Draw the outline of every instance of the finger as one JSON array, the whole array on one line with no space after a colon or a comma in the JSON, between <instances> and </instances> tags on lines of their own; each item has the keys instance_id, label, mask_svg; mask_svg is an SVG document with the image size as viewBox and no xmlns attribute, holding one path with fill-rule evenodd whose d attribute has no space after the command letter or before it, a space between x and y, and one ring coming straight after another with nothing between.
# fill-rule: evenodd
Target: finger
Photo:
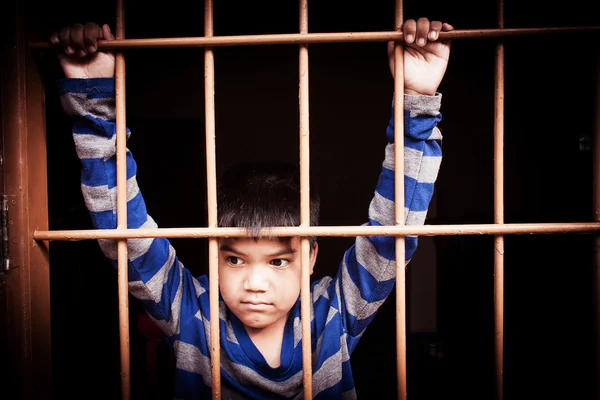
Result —
<instances>
[{"instance_id":1,"label":"finger","mask_svg":"<svg viewBox=\"0 0 600 400\"><path fill-rule=\"evenodd\" d=\"M395 61L394 52L395 42L391 41L388 41L387 45L388 55L388 62L390 70L392 74L393 78L395 74L394 70L395 68Z\"/></svg>"},{"instance_id":2,"label":"finger","mask_svg":"<svg viewBox=\"0 0 600 400\"><path fill-rule=\"evenodd\" d=\"M409 44L414 42L416 34L417 27L417 23L414 19L410 19L406 21L405 21L402 27L405 42Z\"/></svg>"},{"instance_id":3,"label":"finger","mask_svg":"<svg viewBox=\"0 0 600 400\"><path fill-rule=\"evenodd\" d=\"M393 55L395 42L391 41L388 41L387 46L388 56L392 56Z\"/></svg>"},{"instance_id":4,"label":"finger","mask_svg":"<svg viewBox=\"0 0 600 400\"><path fill-rule=\"evenodd\" d=\"M97 39L102 38L103 34L102 30L98 24L94 23L88 23L84 26L83 33L85 49L91 53L95 52L97 48Z\"/></svg>"},{"instance_id":5,"label":"finger","mask_svg":"<svg viewBox=\"0 0 600 400\"><path fill-rule=\"evenodd\" d=\"M104 24L102 27L103 35L104 39L107 40L114 40L115 38L115 37L112 32L109 25L108 24Z\"/></svg>"},{"instance_id":6,"label":"finger","mask_svg":"<svg viewBox=\"0 0 600 400\"><path fill-rule=\"evenodd\" d=\"M442 23L439 21L431 21L429 30L428 39L431 40L435 40L439 37L439 33L442 29Z\"/></svg>"},{"instance_id":7,"label":"finger","mask_svg":"<svg viewBox=\"0 0 600 400\"><path fill-rule=\"evenodd\" d=\"M428 19L426 18L418 18L416 30L417 30L416 35L416 41L417 45L421 46L425 46L427 42L427 38L430 28L430 23Z\"/></svg>"},{"instance_id":8,"label":"finger","mask_svg":"<svg viewBox=\"0 0 600 400\"><path fill-rule=\"evenodd\" d=\"M60 42L59 38L59 34L57 32L53 32L49 37L49 42L53 45L58 45Z\"/></svg>"},{"instance_id":9,"label":"finger","mask_svg":"<svg viewBox=\"0 0 600 400\"><path fill-rule=\"evenodd\" d=\"M447 23L444 23L442 26L442 31L446 32L454 30L454 28L451 24Z\"/></svg>"},{"instance_id":10,"label":"finger","mask_svg":"<svg viewBox=\"0 0 600 400\"><path fill-rule=\"evenodd\" d=\"M445 32L449 32L454 30L454 28L451 24L447 23L444 23L442 26L442 31ZM445 40L444 43L448 45L448 47L451 43L451 40Z\"/></svg>"},{"instance_id":11,"label":"finger","mask_svg":"<svg viewBox=\"0 0 600 400\"><path fill-rule=\"evenodd\" d=\"M74 24L71 29L70 36L71 42L71 46L78 57L83 57L87 55L87 51L84 44L84 39L83 34L84 28L82 24Z\"/></svg>"},{"instance_id":12,"label":"finger","mask_svg":"<svg viewBox=\"0 0 600 400\"><path fill-rule=\"evenodd\" d=\"M64 51L67 55L71 55L75 52L74 51L70 44L70 27L66 27L61 29L60 33L58 34L59 40L62 45L64 49Z\"/></svg>"},{"instance_id":13,"label":"finger","mask_svg":"<svg viewBox=\"0 0 600 400\"><path fill-rule=\"evenodd\" d=\"M49 40L51 48L55 51L56 55L60 61L61 60L67 56L64 49L61 45L60 36L59 38L60 33L58 32L54 32L49 36Z\"/></svg>"}]
</instances>

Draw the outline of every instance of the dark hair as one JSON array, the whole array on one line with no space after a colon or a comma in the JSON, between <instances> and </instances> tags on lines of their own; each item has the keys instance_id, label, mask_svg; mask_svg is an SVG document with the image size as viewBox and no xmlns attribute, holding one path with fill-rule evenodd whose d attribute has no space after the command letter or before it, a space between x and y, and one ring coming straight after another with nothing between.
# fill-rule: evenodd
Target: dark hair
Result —
<instances>
[{"instance_id":1,"label":"dark hair","mask_svg":"<svg viewBox=\"0 0 600 400\"><path fill-rule=\"evenodd\" d=\"M250 162L238 164L225 172L219 182L218 189L218 222L220 227L237 227L246 228L252 237L257 238L262 237L263 228L283 226L298 226L300 222L300 176L298 167L288 163L276 161ZM310 222L312 226L318 225L320 203L319 196L310 188ZM311 236L311 248L316 239Z\"/></svg>"}]
</instances>

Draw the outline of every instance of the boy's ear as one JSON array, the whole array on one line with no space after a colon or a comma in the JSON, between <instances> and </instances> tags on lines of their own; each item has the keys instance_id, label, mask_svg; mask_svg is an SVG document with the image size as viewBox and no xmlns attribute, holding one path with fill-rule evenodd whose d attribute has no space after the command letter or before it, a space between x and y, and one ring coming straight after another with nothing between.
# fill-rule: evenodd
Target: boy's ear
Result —
<instances>
[{"instance_id":1,"label":"boy's ear","mask_svg":"<svg viewBox=\"0 0 600 400\"><path fill-rule=\"evenodd\" d=\"M314 270L314 265L315 265L318 253L318 244L319 243L315 242L313 248L311 249L310 260L310 275L312 275Z\"/></svg>"}]
</instances>

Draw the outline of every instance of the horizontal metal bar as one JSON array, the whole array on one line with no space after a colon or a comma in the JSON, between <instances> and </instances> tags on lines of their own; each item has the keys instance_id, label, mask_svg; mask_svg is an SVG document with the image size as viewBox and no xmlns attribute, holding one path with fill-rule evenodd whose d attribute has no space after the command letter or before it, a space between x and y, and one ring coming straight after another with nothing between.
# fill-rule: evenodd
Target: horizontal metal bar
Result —
<instances>
[{"instance_id":1,"label":"horizontal metal bar","mask_svg":"<svg viewBox=\"0 0 600 400\"><path fill-rule=\"evenodd\" d=\"M324 226L302 227L276 227L264 230L264 236L283 237L290 237L294 236L303 237L309 236L328 237L377 236L403 236L407 235L430 236L474 235L521 234L586 233L593 233L600 232L600 222L590 222L588 223L544 223L445 225L399 226ZM153 238L199 238L222 237L248 237L248 232L243 228L159 228L157 229L97 230L47 231L35 231L32 237L36 240L56 240L71 241L97 239Z\"/></svg>"},{"instance_id":2,"label":"horizontal metal bar","mask_svg":"<svg viewBox=\"0 0 600 400\"><path fill-rule=\"evenodd\" d=\"M114 49L167 48L260 45L295 44L354 42L403 41L403 33L395 31L386 31L382 32L360 32L289 34L251 35L200 37L158 38L128 39L98 42L98 49ZM585 26L583 27L530 28L518 28L457 30L450 32L440 32L439 39L470 39L497 38L554 34L589 33L600 33L600 26ZM41 49L50 47L48 42L32 42L28 45L32 48Z\"/></svg>"}]
</instances>

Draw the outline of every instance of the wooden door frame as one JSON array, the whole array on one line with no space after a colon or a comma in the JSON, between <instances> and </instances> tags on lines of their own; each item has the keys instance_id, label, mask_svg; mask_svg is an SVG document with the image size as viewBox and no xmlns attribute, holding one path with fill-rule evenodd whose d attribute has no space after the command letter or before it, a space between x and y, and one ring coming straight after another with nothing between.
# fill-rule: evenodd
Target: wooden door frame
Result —
<instances>
[{"instance_id":1,"label":"wooden door frame","mask_svg":"<svg viewBox=\"0 0 600 400\"><path fill-rule=\"evenodd\" d=\"M9 0L1 5L0 18L3 32L2 61L0 66L2 157L3 163L2 194L7 196L8 204L9 270L0 267L2 275L4 300L0 302L4 309L0 314L5 319L0 325L4 330L5 342L0 345L0 351L5 352L4 363L0 370L4 372L1 397L24 399L43 399L52 397L51 378L50 290L48 251L48 243L34 241L31 236L35 230L48 230L47 178L45 116L45 101L43 80L27 44L31 40L44 40L39 35L39 20L42 16L35 16L35 4L27 4L26 0Z\"/></svg>"}]
</instances>

